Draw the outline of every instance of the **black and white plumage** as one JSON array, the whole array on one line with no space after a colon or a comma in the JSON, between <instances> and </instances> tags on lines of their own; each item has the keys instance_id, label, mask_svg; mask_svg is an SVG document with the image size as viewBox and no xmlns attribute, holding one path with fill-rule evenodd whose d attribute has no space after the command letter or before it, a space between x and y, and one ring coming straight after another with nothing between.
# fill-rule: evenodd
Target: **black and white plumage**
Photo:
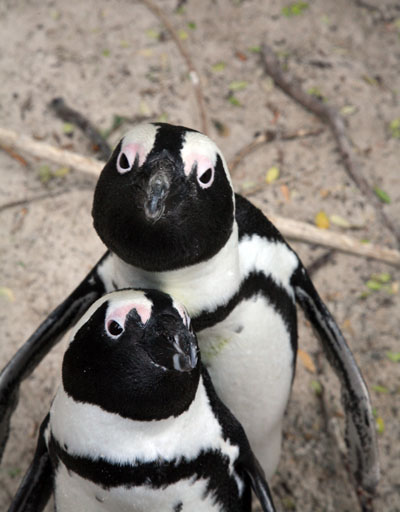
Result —
<instances>
[{"instance_id":1,"label":"black and white plumage","mask_svg":"<svg viewBox=\"0 0 400 512\"><path fill-rule=\"evenodd\" d=\"M217 396L206 370L201 366L196 338L186 311L169 296L159 291L124 290L105 295L93 304L75 327L63 360L61 385L42 428L35 459L11 507L10 512L39 512L49 494L44 482L53 479L56 512L133 511L137 512L164 511L242 512L251 510L251 486L255 490L264 511L273 512L274 508L269 489L241 426Z\"/></svg>"},{"instance_id":2,"label":"black and white plumage","mask_svg":"<svg viewBox=\"0 0 400 512\"><path fill-rule=\"evenodd\" d=\"M338 327L314 288L299 258L265 216L248 201L233 192L228 170L223 156L215 144L203 134L186 128L164 124L143 124L134 128L121 140L101 173L94 196L93 215L95 229L109 250L79 286L45 321L21 349L0 376L0 414L4 419L0 426L6 431L19 383L69 327L94 300L106 292L126 287L155 288L166 292L184 304L192 318L203 359L219 395L243 425L268 478L276 468L280 452L282 420L289 396L296 362L297 342L296 300L300 303L320 338L324 349L342 384L342 396L346 414L349 461L358 484L365 490L373 491L379 478L379 467L374 425L368 392L360 372Z\"/></svg>"}]
</instances>

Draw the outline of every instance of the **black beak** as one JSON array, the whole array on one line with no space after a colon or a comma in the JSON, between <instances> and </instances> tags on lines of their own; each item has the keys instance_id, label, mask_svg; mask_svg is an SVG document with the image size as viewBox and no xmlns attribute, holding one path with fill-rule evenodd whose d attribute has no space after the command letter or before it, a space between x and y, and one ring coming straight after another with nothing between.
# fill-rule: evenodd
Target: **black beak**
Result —
<instances>
[{"instance_id":1,"label":"black beak","mask_svg":"<svg viewBox=\"0 0 400 512\"><path fill-rule=\"evenodd\" d=\"M160 321L145 327L144 337L141 341L143 349L145 350L152 361L165 369L180 372L190 372L197 366L199 358L199 351L197 341L195 334L191 331L182 323L181 319L169 315L166 317L161 317Z\"/></svg>"},{"instance_id":2,"label":"black beak","mask_svg":"<svg viewBox=\"0 0 400 512\"><path fill-rule=\"evenodd\" d=\"M193 370L196 366L198 361L198 348L195 336L189 332L184 333L175 335L173 341L173 346L175 350L175 354L173 356L173 366L175 370L183 372L189 372Z\"/></svg>"},{"instance_id":3,"label":"black beak","mask_svg":"<svg viewBox=\"0 0 400 512\"><path fill-rule=\"evenodd\" d=\"M156 222L160 219L164 212L165 206L165 201L168 195L170 184L170 178L173 166L172 162L166 158L161 158L149 164L150 179L146 188L146 197L144 205L145 216L152 222Z\"/></svg>"}]
</instances>

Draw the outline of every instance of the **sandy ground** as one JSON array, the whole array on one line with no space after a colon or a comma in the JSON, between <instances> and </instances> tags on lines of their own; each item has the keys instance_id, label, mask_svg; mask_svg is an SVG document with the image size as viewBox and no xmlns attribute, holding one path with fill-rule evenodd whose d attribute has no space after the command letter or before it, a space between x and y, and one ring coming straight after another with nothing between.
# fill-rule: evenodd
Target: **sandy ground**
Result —
<instances>
[{"instance_id":1,"label":"sandy ground","mask_svg":"<svg viewBox=\"0 0 400 512\"><path fill-rule=\"evenodd\" d=\"M259 131L267 128L285 131L320 128L320 122L279 91L264 73L258 53L251 49L266 40L282 58L287 68L301 78L304 88L317 92L342 111L366 178L389 194L391 203L383 207L394 223L400 218L400 140L392 136L389 123L400 117L400 8L398 2L380 1L380 11L360 6L363 2L314 0L301 16L286 17L281 13L288 0L188 1L178 13L176 0L158 1L169 17L202 75L211 135L229 159ZM197 105L183 59L158 20L140 2L95 0L79 1L3 0L0 5L0 125L85 155L93 155L93 149L77 128L68 135L62 122L54 117L47 104L58 95L90 118L99 129L108 130L115 115L126 116L133 122L142 116L200 128ZM59 171L56 166L42 167L47 163L29 159L27 166L0 150L1 324L0 366L4 365L26 338L92 267L104 250L93 229L90 214L94 179L72 171L46 181L45 175ZM375 503L376 511L400 511L400 430L399 426L400 364L389 359L387 352L399 352L399 271L384 264L338 253L313 277L317 287L345 333L368 383L381 431L379 441L383 475ZM338 384L306 322L300 314L300 347L319 363L320 373L312 373L300 360L286 421L282 460L271 487L279 510L316 511L358 511L357 503L336 443L342 439L343 415L338 396ZM232 176L237 189L264 183L255 197L270 212L313 223L317 211L340 216L360 228L350 233L355 237L394 247L392 236L377 221L373 210L346 176L331 135L328 130L313 138L271 142L245 159ZM66 344L58 345L24 384L0 474L0 509L5 511L32 456L37 429L48 408L59 378L60 360ZM307 265L325 250L298 242L294 246ZM383 274L389 283L374 292L365 287L372 274ZM280 179L269 186L263 182L267 170L274 165L280 167ZM325 410L313 388L318 380L325 388ZM109 136L113 145L129 126L129 122ZM18 206L3 208L8 202L29 199ZM216 121L226 127L222 134L215 127ZM333 224L331 230L344 231Z\"/></svg>"}]
</instances>

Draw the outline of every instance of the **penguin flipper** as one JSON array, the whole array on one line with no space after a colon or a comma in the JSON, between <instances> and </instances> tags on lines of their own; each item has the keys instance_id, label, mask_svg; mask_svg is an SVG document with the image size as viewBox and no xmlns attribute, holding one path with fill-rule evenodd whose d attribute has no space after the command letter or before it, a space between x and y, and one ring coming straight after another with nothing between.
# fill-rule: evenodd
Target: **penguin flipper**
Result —
<instances>
[{"instance_id":1,"label":"penguin flipper","mask_svg":"<svg viewBox=\"0 0 400 512\"><path fill-rule=\"evenodd\" d=\"M263 512L275 512L276 510L272 498L271 493L262 468L260 464L249 447L250 452L246 455L246 460L242 462L244 471L249 478L253 490L259 501Z\"/></svg>"},{"instance_id":2,"label":"penguin flipper","mask_svg":"<svg viewBox=\"0 0 400 512\"><path fill-rule=\"evenodd\" d=\"M52 467L50 457L47 448L44 435L49 419L49 413L42 424L39 433L37 445L33 460L25 475L11 504L8 512L41 512L45 507L52 493L53 479Z\"/></svg>"},{"instance_id":3,"label":"penguin flipper","mask_svg":"<svg viewBox=\"0 0 400 512\"><path fill-rule=\"evenodd\" d=\"M367 387L351 351L334 319L316 291L304 267L300 264L292 277L292 284L295 291L295 296L322 342L322 346L341 383L341 393L342 401L346 414L346 441L350 468L358 486L368 493L374 494L380 476L379 459L375 427L370 399Z\"/></svg>"},{"instance_id":4,"label":"penguin flipper","mask_svg":"<svg viewBox=\"0 0 400 512\"><path fill-rule=\"evenodd\" d=\"M19 387L22 381L31 373L50 350L62 337L67 330L87 309L91 304L105 292L105 288L97 270L108 254L103 257L79 285L61 304L56 307L12 358L0 374L0 462L7 441L11 416L18 403Z\"/></svg>"}]
</instances>

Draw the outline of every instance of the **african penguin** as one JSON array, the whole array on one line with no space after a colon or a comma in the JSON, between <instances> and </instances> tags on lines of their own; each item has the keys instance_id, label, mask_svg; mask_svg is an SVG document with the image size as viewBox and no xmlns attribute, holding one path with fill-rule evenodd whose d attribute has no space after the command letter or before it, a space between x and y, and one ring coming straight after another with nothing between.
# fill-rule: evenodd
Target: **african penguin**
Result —
<instances>
[{"instance_id":1,"label":"african penguin","mask_svg":"<svg viewBox=\"0 0 400 512\"><path fill-rule=\"evenodd\" d=\"M159 291L122 290L105 295L92 305L75 327L62 363L62 382L43 425L34 462L14 500L10 512L25 511L45 501L39 482L48 477L50 465L54 486L56 512L96 511L153 512L215 511L236 512L251 511L251 486L255 490L264 511L275 511L267 484L240 424L217 397L207 372L201 365L196 337L186 310L169 296Z\"/></svg>"},{"instance_id":2,"label":"african penguin","mask_svg":"<svg viewBox=\"0 0 400 512\"><path fill-rule=\"evenodd\" d=\"M379 478L379 468L375 429L368 391L360 372L338 326L321 300L299 258L265 216L246 199L234 193L225 159L215 143L199 132L179 126L157 123L138 125L126 134L116 147L100 176L95 190L92 213L95 229L109 250L77 288L45 321L26 343L0 376L0 396L5 404L2 423L4 432L16 398L19 383L90 304L104 293L127 287L160 289L185 305L193 321L203 361L221 398L242 424L268 478L276 469L280 457L282 421L289 397L295 369L297 346L296 300L301 305L318 335L331 364L340 379L345 412L349 462L356 480L363 490L373 491Z\"/></svg>"}]
</instances>

